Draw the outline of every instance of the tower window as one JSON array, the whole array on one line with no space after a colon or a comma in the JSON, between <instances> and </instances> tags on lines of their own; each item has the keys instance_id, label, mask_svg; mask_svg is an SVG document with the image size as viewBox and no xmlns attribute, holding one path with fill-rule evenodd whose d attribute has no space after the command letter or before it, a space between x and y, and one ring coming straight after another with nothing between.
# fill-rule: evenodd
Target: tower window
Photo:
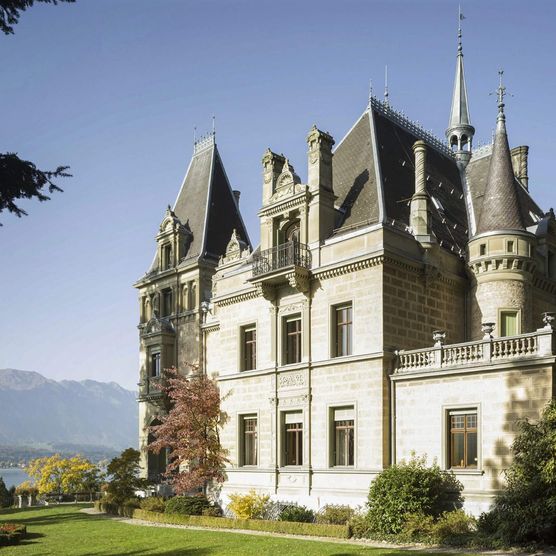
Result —
<instances>
[{"instance_id":1,"label":"tower window","mask_svg":"<svg viewBox=\"0 0 556 556\"><path fill-rule=\"evenodd\" d=\"M160 377L161 371L161 356L160 352L156 352L158 353L152 353L151 355L151 359L150 376L153 377Z\"/></svg>"},{"instance_id":2,"label":"tower window","mask_svg":"<svg viewBox=\"0 0 556 556\"><path fill-rule=\"evenodd\" d=\"M514 253L514 241L511 241L511 240L507 242L507 251L510 253Z\"/></svg>"},{"instance_id":3,"label":"tower window","mask_svg":"<svg viewBox=\"0 0 556 556\"><path fill-rule=\"evenodd\" d=\"M167 289L162 292L162 316L168 316L172 314L172 289Z\"/></svg>"},{"instance_id":4,"label":"tower window","mask_svg":"<svg viewBox=\"0 0 556 556\"><path fill-rule=\"evenodd\" d=\"M500 332L501 336L514 336L519 334L519 323L518 319L519 313L518 311L500 311Z\"/></svg>"},{"instance_id":5,"label":"tower window","mask_svg":"<svg viewBox=\"0 0 556 556\"><path fill-rule=\"evenodd\" d=\"M486 244L480 244L479 248L479 252L480 256L485 256L486 254Z\"/></svg>"}]
</instances>

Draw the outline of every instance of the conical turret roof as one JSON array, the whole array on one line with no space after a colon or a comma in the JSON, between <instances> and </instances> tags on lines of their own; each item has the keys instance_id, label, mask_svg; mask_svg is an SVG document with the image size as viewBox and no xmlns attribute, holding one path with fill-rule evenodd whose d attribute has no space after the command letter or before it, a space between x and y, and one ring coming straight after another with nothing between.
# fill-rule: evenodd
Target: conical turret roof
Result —
<instances>
[{"instance_id":1,"label":"conical turret roof","mask_svg":"<svg viewBox=\"0 0 556 556\"><path fill-rule=\"evenodd\" d=\"M505 89L501 84L498 93L498 104L499 110L492 154L490 162L488 177L483 200L481 213L476 232L478 234L492 231L507 230L525 230L520 211L507 134L505 120L503 97L505 93Z\"/></svg>"}]
</instances>

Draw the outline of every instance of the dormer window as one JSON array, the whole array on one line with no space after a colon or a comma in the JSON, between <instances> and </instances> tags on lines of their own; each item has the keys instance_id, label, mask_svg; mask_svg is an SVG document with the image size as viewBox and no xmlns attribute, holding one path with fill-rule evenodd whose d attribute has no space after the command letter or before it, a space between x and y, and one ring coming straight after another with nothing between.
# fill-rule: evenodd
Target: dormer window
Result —
<instances>
[{"instance_id":1,"label":"dormer window","mask_svg":"<svg viewBox=\"0 0 556 556\"><path fill-rule=\"evenodd\" d=\"M165 270L171 268L172 264L172 248L170 244L167 244L162 247L162 270Z\"/></svg>"}]
</instances>

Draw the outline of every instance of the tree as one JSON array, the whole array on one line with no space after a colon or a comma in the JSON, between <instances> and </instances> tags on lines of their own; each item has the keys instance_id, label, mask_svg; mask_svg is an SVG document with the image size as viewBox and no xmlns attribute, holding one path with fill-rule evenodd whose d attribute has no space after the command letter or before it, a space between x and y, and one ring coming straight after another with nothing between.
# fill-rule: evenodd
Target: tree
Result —
<instances>
[{"instance_id":1,"label":"tree","mask_svg":"<svg viewBox=\"0 0 556 556\"><path fill-rule=\"evenodd\" d=\"M165 370L166 385L162 389L168 397L170 405L169 413L161 418L162 423L151 428L156 440L147 447L156 454L163 450L168 450L168 463L165 475L177 494L184 494L199 488L205 488L210 482L221 483L225 480L224 466L228 461L227 452L220 443L219 430L227 418L220 408L220 394L216 381L198 372L198 367L191 366L194 372L188 377L182 375L174 368Z\"/></svg>"},{"instance_id":2,"label":"tree","mask_svg":"<svg viewBox=\"0 0 556 556\"><path fill-rule=\"evenodd\" d=\"M512 445L513 460L506 472L507 487L496 499L492 511L482 515L479 524L480 530L492 538L502 546L507 545L540 542L550 544L556 543L556 400L552 400L545 408L539 420L535 422L524 420L519 423L518 433Z\"/></svg>"},{"instance_id":3,"label":"tree","mask_svg":"<svg viewBox=\"0 0 556 556\"><path fill-rule=\"evenodd\" d=\"M13 497L8 490L2 477L0 477L0 508L3 508L11 506L13 502Z\"/></svg>"},{"instance_id":4,"label":"tree","mask_svg":"<svg viewBox=\"0 0 556 556\"><path fill-rule=\"evenodd\" d=\"M26 469L29 476L33 478L40 494L72 494L80 492L91 492L97 488L100 482L100 469L82 456L77 456L70 458L63 458L58 454L54 455L35 459L30 462ZM97 479L95 484L92 478Z\"/></svg>"},{"instance_id":5,"label":"tree","mask_svg":"<svg viewBox=\"0 0 556 556\"><path fill-rule=\"evenodd\" d=\"M18 23L21 13L30 7L32 7L35 2L40 3L49 3L55 5L59 2L66 2L71 3L76 0L0 0L0 30L5 34L13 34L13 25Z\"/></svg>"},{"instance_id":6,"label":"tree","mask_svg":"<svg viewBox=\"0 0 556 556\"><path fill-rule=\"evenodd\" d=\"M53 179L72 176L67 171L69 166L58 166L55 170L49 171L40 170L32 162L21 159L17 154L8 152L9 153L0 153L0 213L6 209L20 217L27 214L15 201L26 198L36 198L41 202L51 199L45 192L63 191L53 181ZM18 23L21 13L31 6L36 2L51 3L55 5L59 2L72 2L76 0L0 0L0 30L5 34L13 34L13 25Z\"/></svg>"},{"instance_id":7,"label":"tree","mask_svg":"<svg viewBox=\"0 0 556 556\"><path fill-rule=\"evenodd\" d=\"M132 448L128 448L118 456L112 459L107 467L108 474L111 478L106 489L108 495L114 503L121 504L127 499L135 496L135 492L146 487L147 482L139 477L140 466L139 462L140 458L140 452Z\"/></svg>"}]
</instances>

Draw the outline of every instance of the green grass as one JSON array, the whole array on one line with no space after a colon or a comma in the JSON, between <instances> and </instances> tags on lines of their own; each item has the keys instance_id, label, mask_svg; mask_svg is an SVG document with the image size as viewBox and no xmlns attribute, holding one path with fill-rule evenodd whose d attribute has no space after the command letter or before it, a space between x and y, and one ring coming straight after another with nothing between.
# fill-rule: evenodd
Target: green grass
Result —
<instances>
[{"instance_id":1,"label":"green grass","mask_svg":"<svg viewBox=\"0 0 556 556\"><path fill-rule=\"evenodd\" d=\"M39 555L78 556L157 555L161 556L180 555L202 556L215 555L280 555L295 556L330 555L339 556L356 554L373 555L408 556L408 552L400 550L377 549L345 544L233 533L139 526L119 522L103 516L85 514L79 511L83 506L65 506L19 510L0 510L0 522L11 521L27 525L28 537L18 545L0 548L1 556ZM430 556L424 552L419 552L419 556Z\"/></svg>"}]
</instances>

